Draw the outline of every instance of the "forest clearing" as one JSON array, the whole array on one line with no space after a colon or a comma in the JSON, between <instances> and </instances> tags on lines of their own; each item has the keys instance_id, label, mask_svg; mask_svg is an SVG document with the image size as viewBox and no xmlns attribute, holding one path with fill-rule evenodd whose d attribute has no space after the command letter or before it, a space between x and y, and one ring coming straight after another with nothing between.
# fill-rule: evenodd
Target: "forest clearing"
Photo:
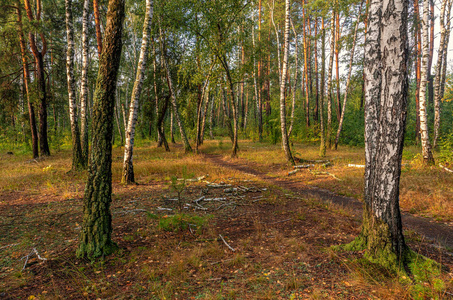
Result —
<instances>
[{"instance_id":1,"label":"forest clearing","mask_svg":"<svg viewBox=\"0 0 453 300\"><path fill-rule=\"evenodd\" d=\"M0 298L8 299L453 299L453 68L449 60L452 0L141 0L0 0Z\"/></svg>"},{"instance_id":2,"label":"forest clearing","mask_svg":"<svg viewBox=\"0 0 453 300\"><path fill-rule=\"evenodd\" d=\"M5 299L246 299L409 299L415 295L417 299L431 298L448 299L453 291L451 269L453 265L452 210L453 176L439 167L424 168L414 149L406 149L401 184L401 207L405 213L448 228L450 235L431 240L404 223L407 242L411 249L442 264L445 271L436 268L417 270L412 284L382 267L363 258L363 251L346 252L336 250L332 247L350 242L360 233L361 215L354 205L331 204L328 198L309 192L317 187L342 195L359 199L363 189L363 168L347 167L351 164L364 164L363 147L340 147L338 151L327 152L326 160L332 163L328 166L317 165L288 176L293 168L286 163L277 145L241 141L241 158L231 159L227 140L211 140L200 148L202 155L186 154L180 144L168 152L152 143L138 147L134 159L137 185L121 185L121 147L113 150L113 198L111 210L113 217L113 240L120 246L117 252L99 261L79 260L75 255L82 216L82 202L86 173L70 173L70 151L64 150L42 160L31 161L20 155L1 155L1 167L3 171L0 209L2 234L0 255L2 270L0 291ZM317 146L312 144L295 144L294 150L304 154L305 160L318 160ZM29 255L34 248L45 261L32 254L27 263L23 257ZM164 223L178 215L183 216L180 223ZM182 209L179 205L177 190L181 191ZM172 183L172 176L185 180ZM317 173L326 172L336 177Z\"/></svg>"}]
</instances>

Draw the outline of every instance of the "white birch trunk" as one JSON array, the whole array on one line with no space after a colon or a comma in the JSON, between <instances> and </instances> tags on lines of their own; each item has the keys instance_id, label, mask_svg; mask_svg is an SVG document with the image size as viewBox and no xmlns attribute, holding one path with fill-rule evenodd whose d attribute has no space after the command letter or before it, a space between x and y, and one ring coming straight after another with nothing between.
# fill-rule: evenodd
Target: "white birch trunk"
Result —
<instances>
[{"instance_id":1,"label":"white birch trunk","mask_svg":"<svg viewBox=\"0 0 453 300\"><path fill-rule=\"evenodd\" d=\"M297 33L296 33L294 25L291 18L290 22L295 39L295 69L294 82L294 86L292 90L292 98L291 117L290 126L288 132L288 138L290 137L293 130L294 121L294 117L296 100L296 92L298 76L299 67L298 64L298 44Z\"/></svg>"},{"instance_id":2,"label":"white birch trunk","mask_svg":"<svg viewBox=\"0 0 453 300\"><path fill-rule=\"evenodd\" d=\"M285 23L284 40L284 44L283 63L281 76L280 87L280 118L281 122L282 142L282 147L285 153L288 162L294 165L294 161L289 145L288 135L286 125L286 114L285 93L287 76L289 45L290 23L290 0L285 0Z\"/></svg>"},{"instance_id":3,"label":"white birch trunk","mask_svg":"<svg viewBox=\"0 0 453 300\"><path fill-rule=\"evenodd\" d=\"M427 92L426 88L428 77L429 41L428 37L429 27L429 1L425 0L423 6L423 19L422 26L423 30L422 59L421 71L420 94L419 112L420 120L420 129L422 149L422 154L424 162L429 165L434 164L434 160L431 148L431 144L429 139L428 126L426 101L427 99Z\"/></svg>"},{"instance_id":4,"label":"white birch trunk","mask_svg":"<svg viewBox=\"0 0 453 300\"><path fill-rule=\"evenodd\" d=\"M126 139L123 166L122 182L127 183L135 182L133 167L133 152L135 133L135 126L137 121L139 101L142 89L146 66L149 48L150 33L151 29L153 10L153 0L146 0L146 7L141 47L135 82L132 90L126 134Z\"/></svg>"},{"instance_id":5,"label":"white birch trunk","mask_svg":"<svg viewBox=\"0 0 453 300\"><path fill-rule=\"evenodd\" d=\"M74 170L87 167L82 157L82 151L80 141L80 134L78 124L77 106L75 96L74 71L74 52L73 27L72 4L72 0L65 0L66 20L67 46L66 66L67 72L67 80L69 104L69 112L72 140L72 150L73 154L72 163L72 169Z\"/></svg>"},{"instance_id":6,"label":"white birch trunk","mask_svg":"<svg viewBox=\"0 0 453 300\"><path fill-rule=\"evenodd\" d=\"M88 33L88 29L90 1L88 0L84 0L83 4L82 27L82 59L81 82L81 112L80 110L81 118L81 138L82 156L85 162L88 163L88 153L89 149L88 145L89 141L88 132L88 76L88 64L89 66L88 58L89 52Z\"/></svg>"}]
</instances>

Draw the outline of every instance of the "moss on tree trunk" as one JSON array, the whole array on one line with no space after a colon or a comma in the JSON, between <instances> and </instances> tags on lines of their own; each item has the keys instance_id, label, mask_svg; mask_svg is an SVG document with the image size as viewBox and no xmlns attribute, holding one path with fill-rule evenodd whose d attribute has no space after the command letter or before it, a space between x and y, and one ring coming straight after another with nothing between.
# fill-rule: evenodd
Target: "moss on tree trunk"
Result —
<instances>
[{"instance_id":1,"label":"moss on tree trunk","mask_svg":"<svg viewBox=\"0 0 453 300\"><path fill-rule=\"evenodd\" d=\"M124 16L124 0L110 0L108 5L107 22L104 40L104 47L101 55L93 109L92 132L92 147L88 179L84 196L83 223L77 257L83 257L94 258L111 254L118 247L111 239L112 227L111 223L112 219L110 210L112 187L112 174L111 170L112 156L113 114L114 113L116 84L122 45L121 39Z\"/></svg>"}]
</instances>

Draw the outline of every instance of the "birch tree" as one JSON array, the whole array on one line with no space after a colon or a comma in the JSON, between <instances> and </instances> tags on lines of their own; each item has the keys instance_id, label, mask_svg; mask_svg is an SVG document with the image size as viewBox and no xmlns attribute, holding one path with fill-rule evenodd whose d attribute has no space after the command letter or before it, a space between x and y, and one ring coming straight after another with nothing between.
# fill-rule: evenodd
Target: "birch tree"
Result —
<instances>
[{"instance_id":1,"label":"birch tree","mask_svg":"<svg viewBox=\"0 0 453 300\"><path fill-rule=\"evenodd\" d=\"M438 60L436 68L436 72L434 83L434 106L435 108L434 127L433 148L436 148L439 136L440 123L441 109L441 100L443 97L442 91L445 84L445 78L442 78L442 74L443 66L447 63L448 43L448 38L447 33L449 33L450 27L450 17L452 2L451 0L443 0L441 5L440 16L440 34L441 34L438 53ZM447 24L444 22L447 21Z\"/></svg>"},{"instance_id":2,"label":"birch tree","mask_svg":"<svg viewBox=\"0 0 453 300\"><path fill-rule=\"evenodd\" d=\"M99 68L96 84L96 89L93 106L92 133L92 150L90 156L89 174L85 190L83 205L83 221L77 253L78 257L94 258L111 254L118 246L111 240L112 232L112 218L110 210L112 187L112 147L113 119L117 79L122 47L122 28L124 17L125 0L108 0L107 22L104 35L104 48L100 57Z\"/></svg>"},{"instance_id":3,"label":"birch tree","mask_svg":"<svg viewBox=\"0 0 453 300\"><path fill-rule=\"evenodd\" d=\"M372 261L381 262L396 269L407 262L409 251L404 239L399 204L399 186L406 117L408 89L407 66L408 53L407 44L407 0L371 0L369 11L369 25L365 47L366 54L364 64L365 70L365 174L364 215L362 229L360 236L348 246L354 249L366 249L365 255Z\"/></svg>"},{"instance_id":4,"label":"birch tree","mask_svg":"<svg viewBox=\"0 0 453 300\"><path fill-rule=\"evenodd\" d=\"M74 36L72 8L72 0L65 0L66 31L67 35L67 53L66 58L67 80L69 107L70 124L72 137L72 169L75 170L85 168L85 162L82 155L82 151L80 139L80 133L78 125L78 118L76 101L75 97L74 62Z\"/></svg>"},{"instance_id":5,"label":"birch tree","mask_svg":"<svg viewBox=\"0 0 453 300\"><path fill-rule=\"evenodd\" d=\"M286 113L285 94L287 77L288 61L289 45L290 23L290 0L285 0L285 21L284 42L284 46L283 61L281 77L280 84L280 115L282 138L282 147L285 153L287 161L292 164L294 164L294 160L289 146L288 134L286 124Z\"/></svg>"},{"instance_id":6,"label":"birch tree","mask_svg":"<svg viewBox=\"0 0 453 300\"><path fill-rule=\"evenodd\" d=\"M82 27L82 59L81 82L81 91L80 95L81 99L80 108L80 118L81 116L80 129L82 156L85 165L89 164L88 163L88 151L89 147L88 142L88 67L89 67L88 63L89 45L88 40L89 6L90 3L89 0L84 0L83 4Z\"/></svg>"},{"instance_id":7,"label":"birch tree","mask_svg":"<svg viewBox=\"0 0 453 300\"><path fill-rule=\"evenodd\" d=\"M434 164L434 158L432 153L431 144L429 138L426 99L427 101L427 90L428 70L429 42L428 38L429 24L429 1L425 0L423 6L423 21L422 25L423 31L423 38L422 55L421 70L420 93L419 113L420 119L420 130L422 149L422 154L424 163L430 165Z\"/></svg>"},{"instance_id":8,"label":"birch tree","mask_svg":"<svg viewBox=\"0 0 453 300\"><path fill-rule=\"evenodd\" d=\"M146 0L146 4L145 16L143 26L142 40L140 53L136 75L136 77L132 91L126 133L126 141L124 153L123 169L122 178L122 182L128 184L136 181L135 180L133 166L133 153L135 133L135 128L138 116L138 109L139 101L142 89L148 55L149 49L149 44L152 21L153 9L153 0Z\"/></svg>"}]
</instances>

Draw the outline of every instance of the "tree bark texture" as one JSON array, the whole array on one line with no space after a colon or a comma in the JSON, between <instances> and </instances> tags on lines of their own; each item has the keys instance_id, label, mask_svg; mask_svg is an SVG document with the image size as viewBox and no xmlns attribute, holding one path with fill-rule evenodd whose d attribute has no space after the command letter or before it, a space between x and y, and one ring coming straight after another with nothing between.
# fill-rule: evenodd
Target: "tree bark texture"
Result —
<instances>
[{"instance_id":1,"label":"tree bark texture","mask_svg":"<svg viewBox=\"0 0 453 300\"><path fill-rule=\"evenodd\" d=\"M93 107L92 130L92 149L90 157L89 175L85 190L83 212L84 212L82 229L80 235L80 242L77 252L78 257L84 257L93 258L107 255L113 252L117 246L111 239L112 229L112 218L110 210L112 187L112 173L111 169L112 159L112 142L116 85L122 46L121 40L125 0L110 0L108 4L107 21L105 32L104 45L100 60Z\"/></svg>"},{"instance_id":2,"label":"tree bark texture","mask_svg":"<svg viewBox=\"0 0 453 300\"><path fill-rule=\"evenodd\" d=\"M284 42L284 46L283 61L281 77L280 84L280 115L282 138L282 147L285 153L286 158L289 163L294 165L294 161L289 144L288 134L286 126L286 114L285 93L287 77L288 61L289 45L290 23L290 0L285 0L285 21Z\"/></svg>"},{"instance_id":3,"label":"tree bark texture","mask_svg":"<svg viewBox=\"0 0 453 300\"><path fill-rule=\"evenodd\" d=\"M86 166L84 159L83 159L78 121L77 107L75 93L74 64L74 30L73 25L72 4L72 0L65 0L65 9L67 41L66 70L67 68L67 81L69 105L69 111L70 123L72 138L72 169L75 170L84 169Z\"/></svg>"},{"instance_id":4,"label":"tree bark texture","mask_svg":"<svg viewBox=\"0 0 453 300\"><path fill-rule=\"evenodd\" d=\"M335 10L332 10L331 23L330 52L328 69L327 90L327 133L326 131L327 146L330 150L331 146L332 124L332 78L333 64L335 45Z\"/></svg>"},{"instance_id":5,"label":"tree bark texture","mask_svg":"<svg viewBox=\"0 0 453 300\"><path fill-rule=\"evenodd\" d=\"M84 0L83 4L82 27L82 60L81 83L81 89L80 118L81 116L80 129L82 156L85 165L89 164L88 163L89 148L88 125L88 66L89 44L88 38L89 12L89 0Z\"/></svg>"},{"instance_id":6,"label":"tree bark texture","mask_svg":"<svg viewBox=\"0 0 453 300\"><path fill-rule=\"evenodd\" d=\"M407 0L371 0L369 14L369 25L365 47L366 54L365 65L365 162L365 203L364 218L361 237L369 256L374 259L382 258L389 262L393 259L397 262L404 260L407 250L402 230L401 216L399 206L399 187L404 136L405 131L408 89L407 66L408 53L407 44Z\"/></svg>"},{"instance_id":7,"label":"tree bark texture","mask_svg":"<svg viewBox=\"0 0 453 300\"><path fill-rule=\"evenodd\" d=\"M143 26L142 40L140 53L136 75L131 97L126 133L126 143L125 145L122 178L122 182L128 184L136 181L135 180L133 166L133 150L134 146L135 130L138 114L138 107L144 80L147 60L148 58L150 34L151 30L153 10L153 0L146 0L146 8Z\"/></svg>"},{"instance_id":8,"label":"tree bark texture","mask_svg":"<svg viewBox=\"0 0 453 300\"><path fill-rule=\"evenodd\" d=\"M428 77L429 43L428 37L429 27L429 1L425 0L423 6L423 22L422 26L423 30L422 61L421 68L420 96L419 110L420 120L420 132L421 136L422 152L423 160L425 164L430 165L434 164L434 158L432 153L431 144L429 138L428 126L427 109L427 85Z\"/></svg>"}]
</instances>

